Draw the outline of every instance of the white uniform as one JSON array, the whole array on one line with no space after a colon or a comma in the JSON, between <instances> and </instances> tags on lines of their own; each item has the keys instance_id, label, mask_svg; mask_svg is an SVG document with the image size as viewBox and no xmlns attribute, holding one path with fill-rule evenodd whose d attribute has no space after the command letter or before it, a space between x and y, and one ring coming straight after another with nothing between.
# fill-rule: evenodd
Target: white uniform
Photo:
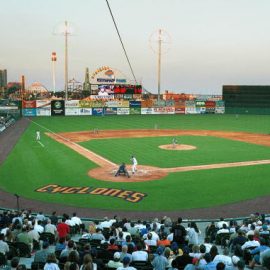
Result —
<instances>
[{"instance_id":1,"label":"white uniform","mask_svg":"<svg viewBox=\"0 0 270 270\"><path fill-rule=\"evenodd\" d=\"M39 141L40 139L40 131L36 131L36 140Z\"/></svg>"},{"instance_id":2,"label":"white uniform","mask_svg":"<svg viewBox=\"0 0 270 270\"><path fill-rule=\"evenodd\" d=\"M137 164L138 164L136 159L133 155L131 159L132 163L132 174L134 174L137 169Z\"/></svg>"}]
</instances>

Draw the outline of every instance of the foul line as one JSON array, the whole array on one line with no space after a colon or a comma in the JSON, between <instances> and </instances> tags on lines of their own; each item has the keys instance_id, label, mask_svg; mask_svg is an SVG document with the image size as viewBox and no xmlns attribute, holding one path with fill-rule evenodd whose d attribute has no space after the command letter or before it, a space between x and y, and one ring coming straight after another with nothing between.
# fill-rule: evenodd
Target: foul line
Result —
<instances>
[{"instance_id":1,"label":"foul line","mask_svg":"<svg viewBox=\"0 0 270 270\"><path fill-rule=\"evenodd\" d=\"M43 147L45 147L40 141L36 141Z\"/></svg>"},{"instance_id":2,"label":"foul line","mask_svg":"<svg viewBox=\"0 0 270 270\"><path fill-rule=\"evenodd\" d=\"M107 163L108 163L113 166L117 166L116 164L110 161L95 153L81 146L74 142L73 142L66 138L56 133L42 125L41 125L34 121L29 119L30 118L26 118L27 120L31 122L48 131L56 137L55 140L57 137L63 140L64 144L72 148L71 145L73 145L78 148L79 148L85 152L87 152L102 160ZM82 156L86 157L93 162L96 163L96 162L84 155ZM52 138L54 137L49 136Z\"/></svg>"}]
</instances>

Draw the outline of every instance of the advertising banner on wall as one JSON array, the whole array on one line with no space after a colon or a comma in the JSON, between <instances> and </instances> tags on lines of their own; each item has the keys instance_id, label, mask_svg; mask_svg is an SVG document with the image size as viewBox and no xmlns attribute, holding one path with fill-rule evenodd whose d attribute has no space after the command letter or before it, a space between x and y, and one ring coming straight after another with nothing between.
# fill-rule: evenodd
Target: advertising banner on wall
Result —
<instances>
[{"instance_id":1,"label":"advertising banner on wall","mask_svg":"<svg viewBox=\"0 0 270 270\"><path fill-rule=\"evenodd\" d=\"M134 114L138 115L141 114L141 108L139 107L133 107L129 108L130 110L130 114L134 115Z\"/></svg>"},{"instance_id":2,"label":"advertising banner on wall","mask_svg":"<svg viewBox=\"0 0 270 270\"><path fill-rule=\"evenodd\" d=\"M97 116L103 116L104 114L103 108L93 108L92 111L92 115Z\"/></svg>"},{"instance_id":3,"label":"advertising banner on wall","mask_svg":"<svg viewBox=\"0 0 270 270\"><path fill-rule=\"evenodd\" d=\"M206 111L207 114L211 114L215 113L216 102L214 101L205 101Z\"/></svg>"},{"instance_id":4,"label":"advertising banner on wall","mask_svg":"<svg viewBox=\"0 0 270 270\"><path fill-rule=\"evenodd\" d=\"M133 94L133 98L134 100L139 99L141 99L142 95L141 97L141 94Z\"/></svg>"},{"instance_id":5,"label":"advertising banner on wall","mask_svg":"<svg viewBox=\"0 0 270 270\"><path fill-rule=\"evenodd\" d=\"M185 114L185 107L175 107L175 114Z\"/></svg>"},{"instance_id":6,"label":"advertising banner on wall","mask_svg":"<svg viewBox=\"0 0 270 270\"><path fill-rule=\"evenodd\" d=\"M24 108L22 111L23 116L30 116L28 117L32 116L36 116L36 108Z\"/></svg>"},{"instance_id":7,"label":"advertising banner on wall","mask_svg":"<svg viewBox=\"0 0 270 270\"><path fill-rule=\"evenodd\" d=\"M97 107L95 108L104 107L105 101L103 100L80 100L79 102L79 106L83 108L92 108Z\"/></svg>"},{"instance_id":8,"label":"advertising banner on wall","mask_svg":"<svg viewBox=\"0 0 270 270\"><path fill-rule=\"evenodd\" d=\"M117 115L129 115L130 113L130 108L117 108Z\"/></svg>"},{"instance_id":9,"label":"advertising banner on wall","mask_svg":"<svg viewBox=\"0 0 270 270\"><path fill-rule=\"evenodd\" d=\"M125 100L132 100L133 98L132 94L124 94L123 97Z\"/></svg>"},{"instance_id":10,"label":"advertising banner on wall","mask_svg":"<svg viewBox=\"0 0 270 270\"><path fill-rule=\"evenodd\" d=\"M36 103L36 109L37 107L36 114L38 116L51 116L51 101L49 100L37 100Z\"/></svg>"},{"instance_id":11,"label":"advertising banner on wall","mask_svg":"<svg viewBox=\"0 0 270 270\"><path fill-rule=\"evenodd\" d=\"M141 107L141 101L137 101L131 100L129 102L129 107Z\"/></svg>"},{"instance_id":12,"label":"advertising banner on wall","mask_svg":"<svg viewBox=\"0 0 270 270\"><path fill-rule=\"evenodd\" d=\"M79 115L82 116L87 116L92 115L92 110L94 109L90 108L79 108Z\"/></svg>"},{"instance_id":13,"label":"advertising banner on wall","mask_svg":"<svg viewBox=\"0 0 270 270\"><path fill-rule=\"evenodd\" d=\"M23 108L36 108L36 101L35 100L29 101L23 100L23 104L22 102Z\"/></svg>"},{"instance_id":14,"label":"advertising banner on wall","mask_svg":"<svg viewBox=\"0 0 270 270\"><path fill-rule=\"evenodd\" d=\"M196 107L196 113L198 114L202 114L206 113L206 108L204 107Z\"/></svg>"},{"instance_id":15,"label":"advertising banner on wall","mask_svg":"<svg viewBox=\"0 0 270 270\"><path fill-rule=\"evenodd\" d=\"M51 116L51 110L50 106L49 108L43 107L45 108L36 108L36 115L39 116Z\"/></svg>"},{"instance_id":16,"label":"advertising banner on wall","mask_svg":"<svg viewBox=\"0 0 270 270\"><path fill-rule=\"evenodd\" d=\"M225 112L225 102L222 100L218 100L220 101L216 101L216 104L215 113L220 114L224 114Z\"/></svg>"},{"instance_id":17,"label":"advertising banner on wall","mask_svg":"<svg viewBox=\"0 0 270 270\"><path fill-rule=\"evenodd\" d=\"M65 108L71 108L80 107L80 101L78 100L66 100L65 103Z\"/></svg>"},{"instance_id":18,"label":"advertising banner on wall","mask_svg":"<svg viewBox=\"0 0 270 270\"><path fill-rule=\"evenodd\" d=\"M111 101L106 101L104 105L107 107L114 108L112 107L118 108L116 107L123 108L129 107L129 101L125 100L113 100Z\"/></svg>"},{"instance_id":19,"label":"advertising banner on wall","mask_svg":"<svg viewBox=\"0 0 270 270\"><path fill-rule=\"evenodd\" d=\"M175 112L175 108L173 107L154 107L153 110L153 112L151 113L156 114L174 114Z\"/></svg>"},{"instance_id":20,"label":"advertising banner on wall","mask_svg":"<svg viewBox=\"0 0 270 270\"><path fill-rule=\"evenodd\" d=\"M142 115L149 114L153 114L153 108L141 108L141 113Z\"/></svg>"},{"instance_id":21,"label":"advertising banner on wall","mask_svg":"<svg viewBox=\"0 0 270 270\"><path fill-rule=\"evenodd\" d=\"M51 103L51 115L54 116L64 116L65 114L65 101L63 100L52 100Z\"/></svg>"},{"instance_id":22,"label":"advertising banner on wall","mask_svg":"<svg viewBox=\"0 0 270 270\"><path fill-rule=\"evenodd\" d=\"M66 107L65 110L65 115L68 116L77 116L75 115L79 116L80 114L80 109L82 108L70 107Z\"/></svg>"},{"instance_id":23,"label":"advertising banner on wall","mask_svg":"<svg viewBox=\"0 0 270 270\"><path fill-rule=\"evenodd\" d=\"M117 113L117 108L104 108L104 114L107 115L116 115Z\"/></svg>"},{"instance_id":24,"label":"advertising banner on wall","mask_svg":"<svg viewBox=\"0 0 270 270\"><path fill-rule=\"evenodd\" d=\"M142 100L141 103L141 107L145 108L149 108L153 107L153 100L152 99L148 99L146 100Z\"/></svg>"},{"instance_id":25,"label":"advertising banner on wall","mask_svg":"<svg viewBox=\"0 0 270 270\"><path fill-rule=\"evenodd\" d=\"M155 100L153 102L153 107L165 107L165 100L159 100L161 101Z\"/></svg>"},{"instance_id":26,"label":"advertising banner on wall","mask_svg":"<svg viewBox=\"0 0 270 270\"><path fill-rule=\"evenodd\" d=\"M185 114L196 114L197 113L195 105L194 107L185 107Z\"/></svg>"}]
</instances>

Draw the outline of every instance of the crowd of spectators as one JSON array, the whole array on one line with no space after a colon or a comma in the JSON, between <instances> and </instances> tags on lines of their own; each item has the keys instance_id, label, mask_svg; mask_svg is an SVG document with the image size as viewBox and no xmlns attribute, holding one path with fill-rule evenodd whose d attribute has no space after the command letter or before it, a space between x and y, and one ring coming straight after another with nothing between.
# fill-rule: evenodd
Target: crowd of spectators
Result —
<instances>
[{"instance_id":1,"label":"crowd of spectators","mask_svg":"<svg viewBox=\"0 0 270 270\"><path fill-rule=\"evenodd\" d=\"M55 211L49 218L41 212L34 216L30 211L5 211L0 214L0 270L23 270L27 267L19 262L19 257L27 256L32 258L31 269L58 270L101 270L106 269L129 270L148 270L152 269L159 270L223 270L262 269L270 269L270 221L262 215L254 214L242 221L227 221L221 218L218 222L212 222L201 232L195 222L188 222L183 225L182 218L175 220L165 216L162 220L155 219L151 221L132 221L124 218L120 219L116 217L110 219L106 217L100 221L89 221L84 223L74 212L71 216L64 214L59 217Z\"/></svg>"}]
</instances>

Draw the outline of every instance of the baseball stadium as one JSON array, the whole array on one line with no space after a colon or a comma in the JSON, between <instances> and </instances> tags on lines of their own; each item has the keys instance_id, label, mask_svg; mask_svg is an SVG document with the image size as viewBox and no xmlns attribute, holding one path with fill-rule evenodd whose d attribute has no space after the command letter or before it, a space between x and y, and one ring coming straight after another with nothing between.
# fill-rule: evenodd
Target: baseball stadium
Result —
<instances>
[{"instance_id":1,"label":"baseball stadium","mask_svg":"<svg viewBox=\"0 0 270 270\"><path fill-rule=\"evenodd\" d=\"M178 95L164 95L159 102L155 99L138 94L140 87L130 88L126 99L98 98L78 100L24 100L8 110L14 123L1 134L1 145L6 145L2 152L0 176L1 180L1 207L16 208L19 199L20 207L35 210L35 205L47 213L54 209L74 209L83 216L90 216L101 218L111 213L132 218L147 217L151 218L167 215L174 217L181 215L187 218L204 219L223 217L230 218L248 215L252 212L268 212L270 159L269 154L270 139L269 135L270 119L268 114L270 87L254 86L223 86L223 96L203 96L195 97L185 96L186 100L180 100ZM115 176L118 166L124 162L130 177L123 175ZM136 157L138 163L136 173L131 173L131 156ZM40 139L36 138L37 130L40 134Z\"/></svg>"},{"instance_id":2,"label":"baseball stadium","mask_svg":"<svg viewBox=\"0 0 270 270\"><path fill-rule=\"evenodd\" d=\"M269 38L266 34L268 30L270 4L266 1L194 1L163 0L147 1L67 1L3 1L0 60L0 270L270 270L270 125ZM66 20L53 26L53 21L66 17L74 18L80 26ZM161 23L173 33L162 28L152 31Z\"/></svg>"}]
</instances>

